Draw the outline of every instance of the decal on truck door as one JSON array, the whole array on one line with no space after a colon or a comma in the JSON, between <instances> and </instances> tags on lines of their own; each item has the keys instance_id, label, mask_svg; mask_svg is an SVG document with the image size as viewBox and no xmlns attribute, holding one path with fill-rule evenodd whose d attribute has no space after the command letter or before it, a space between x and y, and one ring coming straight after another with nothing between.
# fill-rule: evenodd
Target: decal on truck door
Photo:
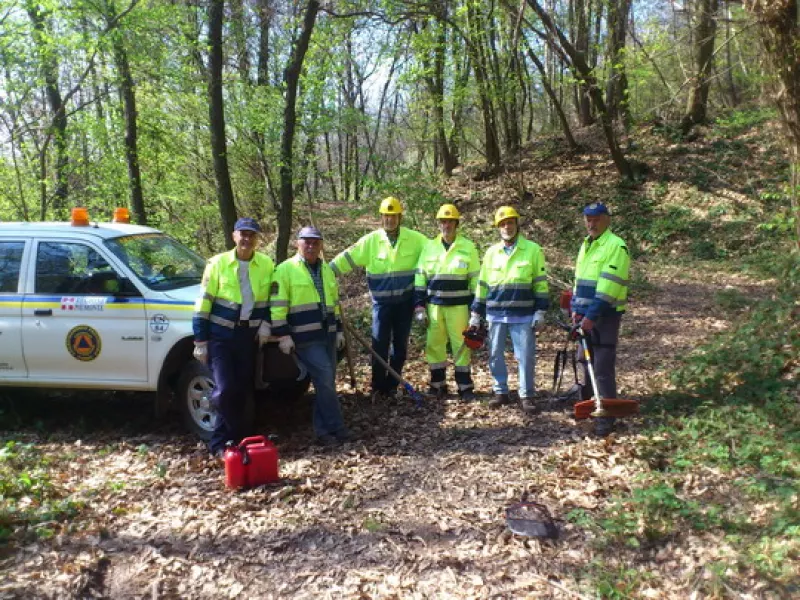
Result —
<instances>
[{"instance_id":1,"label":"decal on truck door","mask_svg":"<svg viewBox=\"0 0 800 600\"><path fill-rule=\"evenodd\" d=\"M100 355L101 349L101 340L99 335L96 330L87 325L80 325L71 329L67 334L66 343L67 348L71 355L78 360L84 362L92 361Z\"/></svg>"}]
</instances>

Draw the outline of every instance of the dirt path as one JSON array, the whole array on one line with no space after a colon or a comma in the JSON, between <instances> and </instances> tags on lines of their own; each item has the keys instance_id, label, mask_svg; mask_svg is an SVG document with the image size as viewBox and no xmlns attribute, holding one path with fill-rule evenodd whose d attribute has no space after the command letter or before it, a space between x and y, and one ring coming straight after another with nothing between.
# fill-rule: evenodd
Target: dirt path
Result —
<instances>
[{"instance_id":1,"label":"dirt path","mask_svg":"<svg viewBox=\"0 0 800 600\"><path fill-rule=\"evenodd\" d=\"M511 408L491 412L486 406L437 403L417 412L407 402L399 406L373 405L363 397L347 396L345 410L362 441L331 453L308 447L308 415L303 411L282 430L282 485L233 494L223 489L220 472L195 441L169 428L158 433L126 436L123 440L108 431L85 435L79 443L70 432L53 434L43 447L47 453L70 459L56 481L86 500L83 514L50 540L8 548L3 558L0 597L217 598L420 598L435 597L562 598L594 595L585 582L595 560L614 565L615 557L594 545L589 532L563 519L574 509L597 509L613 492L627 488L644 467L636 452L639 424L632 422L610 440L598 440L559 407L532 419ZM624 321L620 384L621 394L641 398L662 385L671 366L709 332L728 326L730 316L716 306L714 296L731 283L748 296L763 293L759 283L702 273L678 273L663 269L649 277L649 292ZM667 545L638 566L657 573L643 597L686 597L702 563L716 552L715 539L693 539L694 551L677 553ZM562 532L558 542L540 542L511 535L504 526L503 509L525 493L550 508ZM541 337L539 387L550 387L553 352L564 343L554 329ZM424 385L427 369L418 356L407 369L414 384ZM490 389L484 356L475 360L478 389ZM359 376L361 386L367 381L366 359L362 355ZM34 432L22 432L31 440L42 441Z\"/></svg>"}]
</instances>

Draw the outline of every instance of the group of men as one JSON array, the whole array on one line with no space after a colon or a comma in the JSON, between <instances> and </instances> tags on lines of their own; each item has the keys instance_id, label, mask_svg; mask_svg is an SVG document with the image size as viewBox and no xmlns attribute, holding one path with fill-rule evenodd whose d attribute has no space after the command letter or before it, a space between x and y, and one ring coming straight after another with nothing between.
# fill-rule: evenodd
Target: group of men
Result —
<instances>
[{"instance_id":1,"label":"group of men","mask_svg":"<svg viewBox=\"0 0 800 600\"><path fill-rule=\"evenodd\" d=\"M453 356L456 390L462 403L476 400L471 371L471 351L464 341L471 334L478 340L488 330L489 360L494 395L488 404L493 408L512 403L505 357L506 340L510 336L519 371L519 402L523 411L534 414L540 409L535 386L536 334L544 324L549 302L546 262L541 246L520 234L520 215L511 205L498 208L493 219L501 240L487 250L481 262L476 246L459 231L461 213L452 203L441 206L436 216L440 233L433 240L403 225L403 208L398 198L386 197L380 204L381 227L364 236L327 264L322 259L323 235L315 226L302 227L297 236L297 254L276 267L269 257L255 250L260 229L255 219L238 219L234 229L235 250L212 257L207 266L194 317L195 357L209 365L216 384L212 399L217 412L216 427L209 445L212 454L220 454L226 441L241 437L240 417L253 373L254 342L264 345L270 336L277 336L280 350L306 366L316 391L312 424L319 444L338 445L352 439L343 419L335 387L336 351L344 346L337 279L358 268L364 268L372 301L372 391L374 399L394 399L401 395L400 381L391 373L401 374L406 359L408 340L414 320L426 330L425 354L430 373L430 393L441 399L448 395L446 375L448 345ZM624 241L610 231L610 213L603 203L593 203L582 210L587 233L578 255L571 307L571 318L591 342L598 393L605 398L616 398L616 347L621 316L626 307L629 258ZM590 385L583 385L583 399L593 396Z\"/></svg>"}]
</instances>

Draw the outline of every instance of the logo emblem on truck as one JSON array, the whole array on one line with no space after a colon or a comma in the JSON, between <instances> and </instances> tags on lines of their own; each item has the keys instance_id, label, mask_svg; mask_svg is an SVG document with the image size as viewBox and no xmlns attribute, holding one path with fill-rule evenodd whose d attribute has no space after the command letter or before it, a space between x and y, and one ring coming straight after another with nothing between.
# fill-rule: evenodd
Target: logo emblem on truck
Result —
<instances>
[{"instance_id":1,"label":"logo emblem on truck","mask_svg":"<svg viewBox=\"0 0 800 600\"><path fill-rule=\"evenodd\" d=\"M92 361L100 355L101 349L101 340L99 335L96 330L87 325L80 325L71 329L68 333L66 339L66 346L70 354L79 361L85 362Z\"/></svg>"}]
</instances>

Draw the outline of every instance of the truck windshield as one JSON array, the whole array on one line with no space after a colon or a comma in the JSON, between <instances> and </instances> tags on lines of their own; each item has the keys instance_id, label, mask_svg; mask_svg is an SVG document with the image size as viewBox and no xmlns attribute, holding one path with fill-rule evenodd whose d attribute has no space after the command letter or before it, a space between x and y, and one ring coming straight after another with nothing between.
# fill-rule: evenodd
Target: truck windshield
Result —
<instances>
[{"instance_id":1,"label":"truck windshield","mask_svg":"<svg viewBox=\"0 0 800 600\"><path fill-rule=\"evenodd\" d=\"M131 269L146 286L155 291L168 291L200 283L205 265L204 259L170 237L160 233L150 233L114 238L105 240L106 246Z\"/></svg>"}]
</instances>

